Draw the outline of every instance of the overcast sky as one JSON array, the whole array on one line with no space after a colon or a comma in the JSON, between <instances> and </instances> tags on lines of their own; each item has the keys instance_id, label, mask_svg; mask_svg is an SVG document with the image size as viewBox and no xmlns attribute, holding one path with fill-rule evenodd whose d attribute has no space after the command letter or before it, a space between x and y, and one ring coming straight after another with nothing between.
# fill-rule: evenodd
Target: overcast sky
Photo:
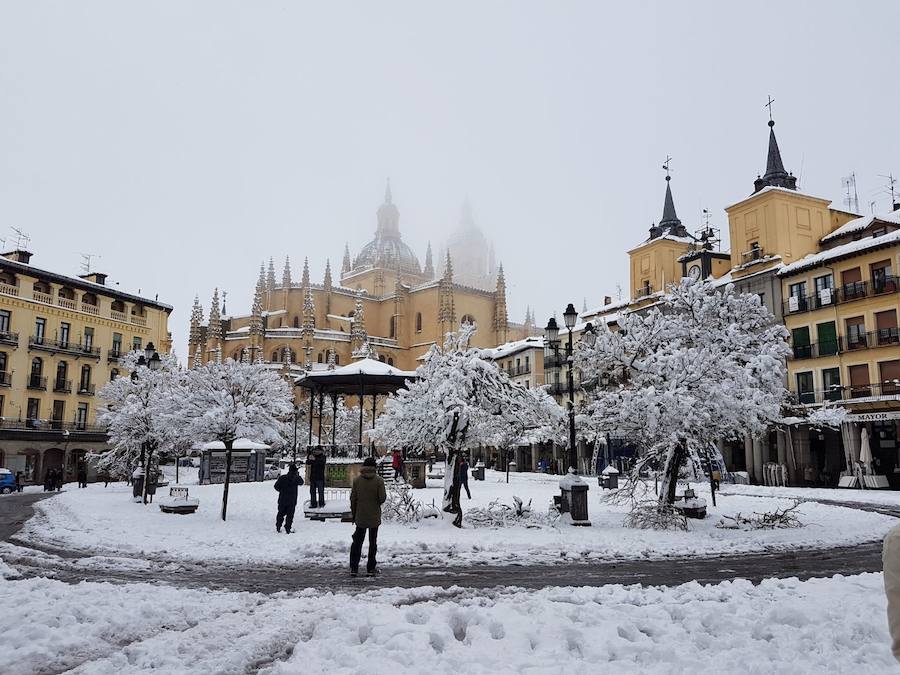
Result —
<instances>
[{"instance_id":1,"label":"overcast sky","mask_svg":"<svg viewBox=\"0 0 900 675\"><path fill-rule=\"evenodd\" d=\"M78 274L81 252L101 256L93 265L125 288L175 305L171 326L178 354L184 357L190 304L197 291L207 312L214 285L228 290L228 312L248 312L260 260L274 255L279 279L284 255L290 255L297 277L303 257L308 255L314 280L321 280L326 257L339 267L345 240L354 253L372 236L386 177L390 176L404 237L423 258L427 240L438 244L455 225L465 196L506 269L511 319L522 321L529 303L541 324L570 302L592 306L628 287L627 249L642 240L662 212L665 156L672 155L673 189L679 217L693 231L708 207L714 226L727 225L723 207L748 195L766 160L766 96L772 94L782 157L805 191L843 203L842 177L856 171L861 211L890 208L881 174L900 174L900 2L713 2L415 2L303 3L285 2L0 2L0 238L14 225L29 232L36 266Z\"/></svg>"}]
</instances>

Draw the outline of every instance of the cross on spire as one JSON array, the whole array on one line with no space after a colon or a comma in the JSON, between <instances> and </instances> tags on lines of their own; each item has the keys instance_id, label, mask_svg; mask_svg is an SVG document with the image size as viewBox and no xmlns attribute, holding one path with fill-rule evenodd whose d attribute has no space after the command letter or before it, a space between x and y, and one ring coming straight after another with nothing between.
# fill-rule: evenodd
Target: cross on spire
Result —
<instances>
[{"instance_id":1,"label":"cross on spire","mask_svg":"<svg viewBox=\"0 0 900 675\"><path fill-rule=\"evenodd\" d=\"M770 122L773 122L773 118L772 105L775 101L770 95L767 96L768 100L764 107L764 108L768 108L769 112Z\"/></svg>"},{"instance_id":2,"label":"cross on spire","mask_svg":"<svg viewBox=\"0 0 900 675\"><path fill-rule=\"evenodd\" d=\"M670 181L670 164L672 157L667 154L666 158L662 166L662 167L666 172L666 181Z\"/></svg>"}]
</instances>

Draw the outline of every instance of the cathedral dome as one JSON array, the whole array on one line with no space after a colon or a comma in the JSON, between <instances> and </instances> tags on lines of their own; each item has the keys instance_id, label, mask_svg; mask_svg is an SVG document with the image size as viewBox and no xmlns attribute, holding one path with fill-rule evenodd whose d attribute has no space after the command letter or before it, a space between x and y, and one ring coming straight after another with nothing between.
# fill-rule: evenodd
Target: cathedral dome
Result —
<instances>
[{"instance_id":1,"label":"cathedral dome","mask_svg":"<svg viewBox=\"0 0 900 675\"><path fill-rule=\"evenodd\" d=\"M363 247L354 260L353 271L369 268L383 268L395 270L399 270L403 273L418 275L422 274L420 263L410 247L402 241L399 228L399 211L392 201L389 181L386 190L384 203L380 206L377 213L378 223L375 238Z\"/></svg>"}]
</instances>

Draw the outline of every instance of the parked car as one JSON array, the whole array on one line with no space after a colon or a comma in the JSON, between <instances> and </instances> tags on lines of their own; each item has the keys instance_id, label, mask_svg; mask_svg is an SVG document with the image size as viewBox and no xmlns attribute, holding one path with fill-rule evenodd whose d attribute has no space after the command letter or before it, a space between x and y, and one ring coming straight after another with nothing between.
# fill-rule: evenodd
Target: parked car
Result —
<instances>
[{"instance_id":1,"label":"parked car","mask_svg":"<svg viewBox=\"0 0 900 675\"><path fill-rule=\"evenodd\" d=\"M8 469L4 468L0 468L0 494L9 494L16 491L16 482L15 475Z\"/></svg>"}]
</instances>

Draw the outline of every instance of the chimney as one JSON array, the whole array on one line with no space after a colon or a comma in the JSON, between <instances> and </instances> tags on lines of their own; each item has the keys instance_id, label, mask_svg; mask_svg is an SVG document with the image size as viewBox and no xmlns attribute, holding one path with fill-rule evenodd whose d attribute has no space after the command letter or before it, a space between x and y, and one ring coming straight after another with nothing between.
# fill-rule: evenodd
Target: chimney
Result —
<instances>
[{"instance_id":1,"label":"chimney","mask_svg":"<svg viewBox=\"0 0 900 675\"><path fill-rule=\"evenodd\" d=\"M22 249L16 249L0 254L3 257L9 260L25 264L29 264L32 253Z\"/></svg>"},{"instance_id":2,"label":"chimney","mask_svg":"<svg viewBox=\"0 0 900 675\"><path fill-rule=\"evenodd\" d=\"M104 285L108 275L103 273L96 272L92 272L84 275L79 275L79 278L83 279L90 282L100 285Z\"/></svg>"},{"instance_id":3,"label":"chimney","mask_svg":"<svg viewBox=\"0 0 900 675\"><path fill-rule=\"evenodd\" d=\"M604 305L608 305L612 303L612 300L610 296L604 296Z\"/></svg>"}]
</instances>

